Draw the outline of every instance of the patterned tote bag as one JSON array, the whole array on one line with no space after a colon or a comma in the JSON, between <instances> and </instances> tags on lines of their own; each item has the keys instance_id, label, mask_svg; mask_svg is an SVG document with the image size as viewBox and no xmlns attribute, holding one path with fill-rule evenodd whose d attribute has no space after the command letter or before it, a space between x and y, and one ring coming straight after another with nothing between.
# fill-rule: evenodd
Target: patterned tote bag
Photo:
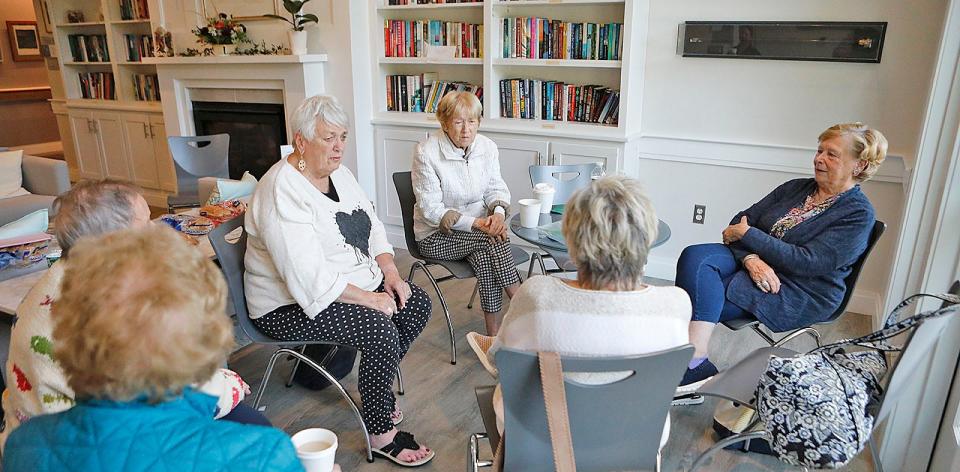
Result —
<instances>
[{"instance_id":1,"label":"patterned tote bag","mask_svg":"<svg viewBox=\"0 0 960 472\"><path fill-rule=\"evenodd\" d=\"M898 321L900 313L915 300L924 296L931 296L953 303L960 303L960 298L954 295L935 295L919 294L909 297L897 306L887 319L883 329L859 338L829 344L792 358L772 356L757 388L757 412L770 438L770 448L781 460L796 466L833 469L846 465L861 451L870 438L874 424L874 407L878 405L882 390L880 381L887 369L885 353L901 351L902 347L889 344L890 339L914 329L925 320L959 311L959 304L920 314Z\"/></svg>"}]
</instances>

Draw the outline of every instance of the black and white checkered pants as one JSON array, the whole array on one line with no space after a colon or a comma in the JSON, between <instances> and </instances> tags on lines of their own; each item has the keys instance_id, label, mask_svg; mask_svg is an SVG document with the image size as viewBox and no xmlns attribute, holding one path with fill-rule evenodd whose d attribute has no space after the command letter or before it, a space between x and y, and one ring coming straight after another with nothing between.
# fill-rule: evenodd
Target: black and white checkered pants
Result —
<instances>
[{"instance_id":1,"label":"black and white checkered pants","mask_svg":"<svg viewBox=\"0 0 960 472\"><path fill-rule=\"evenodd\" d=\"M438 231L418 242L421 254L428 258L452 261L466 259L474 270L478 283L482 310L487 313L496 313L502 309L503 299L503 287L520 283L509 241L492 242L490 236L482 232L469 232L454 230L449 236Z\"/></svg>"},{"instance_id":2,"label":"black and white checkered pants","mask_svg":"<svg viewBox=\"0 0 960 472\"><path fill-rule=\"evenodd\" d=\"M362 403L362 416L370 434L384 434L394 427L390 416L395 409L395 398L392 390L398 364L428 322L431 314L431 301L425 291L411 283L412 294L403 308L390 318L381 312L360 305L335 302L311 320L298 304L282 306L261 317L252 320L254 325L263 333L275 339L297 341L330 341L355 347L361 352L358 380L358 388ZM375 291L383 292L383 284Z\"/></svg>"}]
</instances>

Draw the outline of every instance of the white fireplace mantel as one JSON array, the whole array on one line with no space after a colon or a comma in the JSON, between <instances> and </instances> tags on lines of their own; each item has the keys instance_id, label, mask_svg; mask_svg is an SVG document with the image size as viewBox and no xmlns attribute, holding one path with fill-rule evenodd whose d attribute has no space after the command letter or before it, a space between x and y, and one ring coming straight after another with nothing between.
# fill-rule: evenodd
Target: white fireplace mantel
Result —
<instances>
[{"instance_id":1,"label":"white fireplace mantel","mask_svg":"<svg viewBox=\"0 0 960 472\"><path fill-rule=\"evenodd\" d=\"M194 57L144 58L144 63L155 64L157 68L165 126L168 136L191 136L196 134L193 117L193 95L209 95L210 91L223 92L235 91L232 95L238 103L264 103L263 97L282 97L288 140L293 136L290 127L290 115L305 98L325 92L324 69L328 57L323 54L303 55L210 56Z\"/></svg>"}]
</instances>

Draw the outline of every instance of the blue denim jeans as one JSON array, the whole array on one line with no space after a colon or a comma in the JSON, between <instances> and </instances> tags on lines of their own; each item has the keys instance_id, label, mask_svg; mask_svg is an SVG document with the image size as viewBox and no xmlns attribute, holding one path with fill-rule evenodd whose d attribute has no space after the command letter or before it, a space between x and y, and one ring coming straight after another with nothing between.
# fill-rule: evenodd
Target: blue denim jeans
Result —
<instances>
[{"instance_id":1,"label":"blue denim jeans","mask_svg":"<svg viewBox=\"0 0 960 472\"><path fill-rule=\"evenodd\" d=\"M691 245L683 250L677 264L676 285L686 291L691 299L693 311L692 320L716 323L750 314L734 303L726 299L726 289L734 275L741 270L731 251L725 245L717 243Z\"/></svg>"}]
</instances>

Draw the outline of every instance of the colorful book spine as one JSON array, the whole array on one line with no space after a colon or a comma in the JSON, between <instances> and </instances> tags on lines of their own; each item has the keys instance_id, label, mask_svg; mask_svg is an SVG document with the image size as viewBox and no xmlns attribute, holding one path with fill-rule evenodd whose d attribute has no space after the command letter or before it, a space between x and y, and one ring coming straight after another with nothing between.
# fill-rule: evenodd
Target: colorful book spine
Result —
<instances>
[{"instance_id":1,"label":"colorful book spine","mask_svg":"<svg viewBox=\"0 0 960 472\"><path fill-rule=\"evenodd\" d=\"M620 39L623 27L622 23L575 23L532 17L503 18L502 54L504 58L549 59L616 60L621 60L622 45Z\"/></svg>"},{"instance_id":2,"label":"colorful book spine","mask_svg":"<svg viewBox=\"0 0 960 472\"><path fill-rule=\"evenodd\" d=\"M482 86L461 82L439 80L436 73L426 73L417 75L386 75L386 107L388 111L416 112L435 113L441 99L448 93L452 91L466 91L475 95L482 101Z\"/></svg>"},{"instance_id":3,"label":"colorful book spine","mask_svg":"<svg viewBox=\"0 0 960 472\"><path fill-rule=\"evenodd\" d=\"M384 57L426 57L426 46L454 46L456 58L482 58L482 40L483 28L481 24L476 24L435 20L415 20L409 21L386 19L384 23Z\"/></svg>"},{"instance_id":4,"label":"colorful book spine","mask_svg":"<svg viewBox=\"0 0 960 472\"><path fill-rule=\"evenodd\" d=\"M604 86L567 84L559 81L546 81L535 79L514 78L501 80L499 85L500 93L501 117L508 118L531 119L553 121L565 121L617 125L619 112L619 91Z\"/></svg>"},{"instance_id":5,"label":"colorful book spine","mask_svg":"<svg viewBox=\"0 0 960 472\"><path fill-rule=\"evenodd\" d=\"M114 77L112 72L89 72L87 73L78 73L79 77L81 98L88 99L116 100L115 91Z\"/></svg>"}]
</instances>

